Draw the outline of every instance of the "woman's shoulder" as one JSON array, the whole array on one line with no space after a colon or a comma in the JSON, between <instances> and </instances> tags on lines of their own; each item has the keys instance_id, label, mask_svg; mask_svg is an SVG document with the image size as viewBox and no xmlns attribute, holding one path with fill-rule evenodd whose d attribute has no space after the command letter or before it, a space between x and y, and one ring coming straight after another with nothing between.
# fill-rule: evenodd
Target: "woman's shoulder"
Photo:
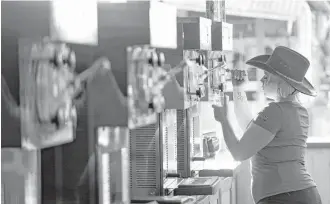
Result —
<instances>
[{"instance_id":1,"label":"woman's shoulder","mask_svg":"<svg viewBox=\"0 0 330 204\"><path fill-rule=\"evenodd\" d=\"M281 111L282 109L282 107L280 103L278 102L271 102L267 104L263 110L264 111Z\"/></svg>"},{"instance_id":2,"label":"woman's shoulder","mask_svg":"<svg viewBox=\"0 0 330 204\"><path fill-rule=\"evenodd\" d=\"M293 101L282 101L278 102L273 102L277 104L276 105L283 109L302 109L307 110L301 103Z\"/></svg>"}]
</instances>

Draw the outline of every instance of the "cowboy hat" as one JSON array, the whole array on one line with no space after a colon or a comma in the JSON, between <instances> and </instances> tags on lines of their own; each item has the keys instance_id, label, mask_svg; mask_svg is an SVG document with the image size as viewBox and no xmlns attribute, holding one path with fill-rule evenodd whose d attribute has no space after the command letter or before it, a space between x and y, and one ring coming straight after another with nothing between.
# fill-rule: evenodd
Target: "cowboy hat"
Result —
<instances>
[{"instance_id":1,"label":"cowboy hat","mask_svg":"<svg viewBox=\"0 0 330 204\"><path fill-rule=\"evenodd\" d=\"M271 55L260 55L253 58L247 61L246 64L251 65L258 68L278 76L280 77L288 83L294 88L298 91L304 94L312 96L316 96L316 92L314 86L304 77L309 67L310 63L307 58L306 58L297 52L293 50L283 46L276 47Z\"/></svg>"}]
</instances>

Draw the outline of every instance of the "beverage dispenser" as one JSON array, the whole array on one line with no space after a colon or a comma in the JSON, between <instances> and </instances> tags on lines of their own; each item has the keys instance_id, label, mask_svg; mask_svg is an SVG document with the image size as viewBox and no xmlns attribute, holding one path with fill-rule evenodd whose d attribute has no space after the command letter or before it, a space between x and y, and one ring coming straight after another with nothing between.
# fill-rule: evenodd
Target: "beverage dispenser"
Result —
<instances>
[{"instance_id":1,"label":"beverage dispenser","mask_svg":"<svg viewBox=\"0 0 330 204\"><path fill-rule=\"evenodd\" d=\"M204 80L208 77L206 58L206 53L212 49L211 44L211 20L201 17L179 17L177 25L178 48L175 50L168 50L164 52L170 67L175 67L179 65L185 64L188 66L183 71L183 72L176 75L177 82L182 88L180 100L173 101L165 105L166 109L176 109L177 143L177 168L178 176L186 178L192 176L192 172L196 165L198 166L203 159L202 155L194 151L194 147L195 139L200 139L199 134L199 102L205 95L205 89ZM167 98L180 98L178 97L174 97L175 92L167 91L173 96Z\"/></svg>"}]
</instances>

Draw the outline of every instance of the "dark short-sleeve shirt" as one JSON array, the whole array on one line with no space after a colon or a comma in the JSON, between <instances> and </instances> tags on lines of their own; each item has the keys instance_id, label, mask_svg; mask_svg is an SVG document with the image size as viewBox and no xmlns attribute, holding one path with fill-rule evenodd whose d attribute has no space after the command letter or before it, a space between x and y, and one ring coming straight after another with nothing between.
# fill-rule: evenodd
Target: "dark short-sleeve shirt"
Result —
<instances>
[{"instance_id":1,"label":"dark short-sleeve shirt","mask_svg":"<svg viewBox=\"0 0 330 204\"><path fill-rule=\"evenodd\" d=\"M281 128L282 118L282 111L280 107L277 103L271 103L260 112L259 113L257 117L253 122L259 126L265 129L274 134L276 134L279 129Z\"/></svg>"},{"instance_id":2,"label":"dark short-sleeve shirt","mask_svg":"<svg viewBox=\"0 0 330 204\"><path fill-rule=\"evenodd\" d=\"M267 130L275 135L272 141L261 150L254 156L251 159L252 169L252 191L253 197L256 203L260 200L267 197L278 194L283 193L300 190L310 187L316 186L309 173L307 172L304 161L305 157L306 142L308 135L309 120L307 110L298 103L286 101L284 102L271 103L261 111L253 122L257 125Z\"/></svg>"}]
</instances>

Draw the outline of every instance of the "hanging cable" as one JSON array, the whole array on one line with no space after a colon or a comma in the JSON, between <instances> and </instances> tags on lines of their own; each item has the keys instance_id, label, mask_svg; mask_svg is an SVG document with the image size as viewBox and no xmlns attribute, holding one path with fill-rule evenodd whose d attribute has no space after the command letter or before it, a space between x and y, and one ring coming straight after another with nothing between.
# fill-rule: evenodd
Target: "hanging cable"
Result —
<instances>
[{"instance_id":1,"label":"hanging cable","mask_svg":"<svg viewBox=\"0 0 330 204\"><path fill-rule=\"evenodd\" d=\"M13 117L20 118L21 110L20 110L21 108L20 107L12 95L9 88L7 83L3 75L1 75L1 92L6 106L9 111L9 112Z\"/></svg>"}]
</instances>

